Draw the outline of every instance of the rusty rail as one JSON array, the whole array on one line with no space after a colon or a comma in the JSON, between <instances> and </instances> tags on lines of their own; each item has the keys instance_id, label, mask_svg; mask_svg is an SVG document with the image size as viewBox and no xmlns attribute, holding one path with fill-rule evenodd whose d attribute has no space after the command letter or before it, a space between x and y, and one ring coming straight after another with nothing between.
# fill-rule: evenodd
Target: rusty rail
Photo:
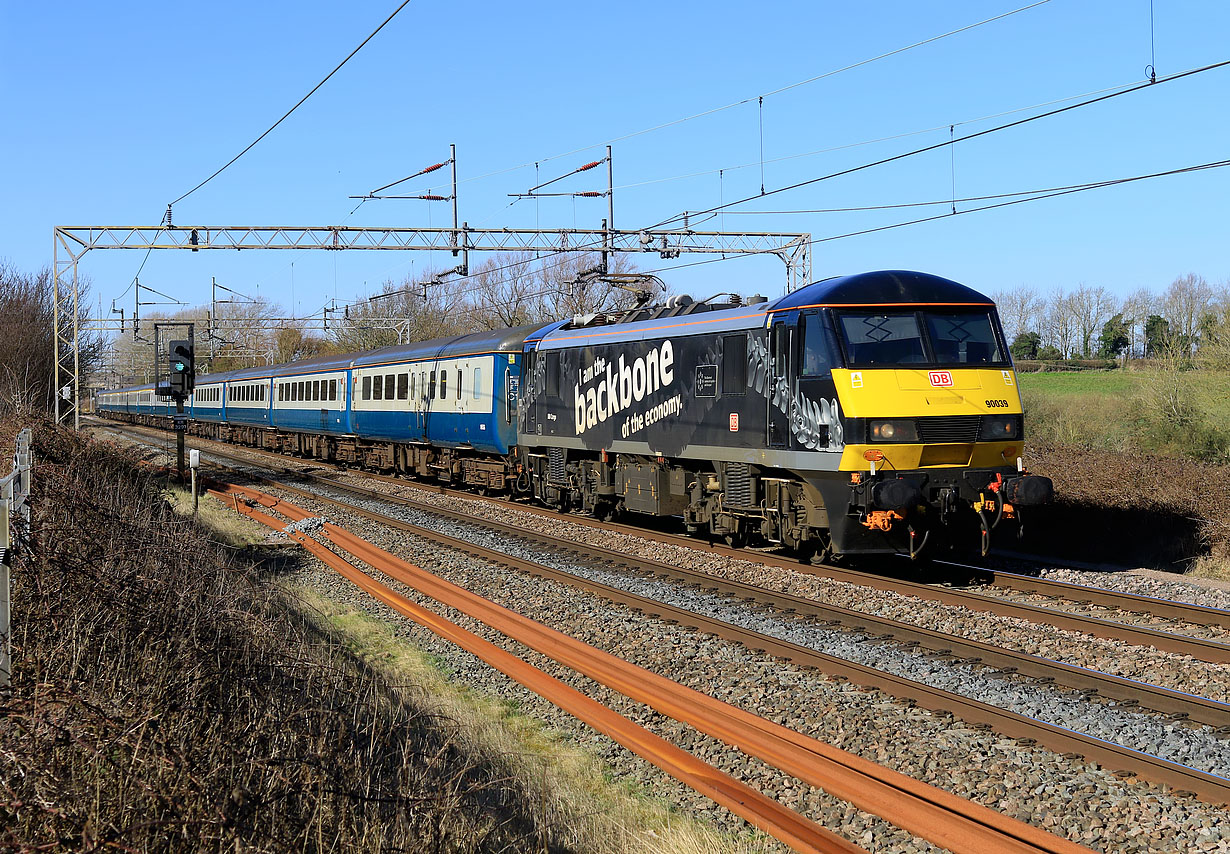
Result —
<instances>
[{"instance_id":1,"label":"rusty rail","mask_svg":"<svg viewBox=\"0 0 1230 854\"><path fill-rule=\"evenodd\" d=\"M1079 852L1088 850L1056 836L793 731L629 663L469 592L385 551L328 522L323 528L325 538L382 572L445 605L471 615L505 635L669 717L688 724L864 810L880 815L906 830L954 852ZM295 520L312 515L289 503L248 488L228 485L224 494L238 494Z\"/></svg>"}]
</instances>

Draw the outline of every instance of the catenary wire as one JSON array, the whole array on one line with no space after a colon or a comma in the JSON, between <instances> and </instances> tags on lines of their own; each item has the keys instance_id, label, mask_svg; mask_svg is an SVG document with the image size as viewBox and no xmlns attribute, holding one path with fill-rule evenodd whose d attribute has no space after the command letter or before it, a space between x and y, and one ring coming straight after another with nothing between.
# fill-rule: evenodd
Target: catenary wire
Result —
<instances>
[{"instance_id":1,"label":"catenary wire","mask_svg":"<svg viewBox=\"0 0 1230 854\"><path fill-rule=\"evenodd\" d=\"M759 98L772 96L834 76L977 28L1047 4L1051 0L1039 0L1029 4L992 17L873 56L778 88L693 114L628 133L612 138L516 165L495 170L465 179L460 183L476 181L504 174L637 137L754 102Z\"/></svg>"},{"instance_id":2,"label":"catenary wire","mask_svg":"<svg viewBox=\"0 0 1230 854\"><path fill-rule=\"evenodd\" d=\"M173 201L171 205L177 204L203 187L228 168L265 138L294 112L346 64L412 1L404 0L401 4L331 71L292 107L251 143L211 175Z\"/></svg>"},{"instance_id":3,"label":"catenary wire","mask_svg":"<svg viewBox=\"0 0 1230 854\"><path fill-rule=\"evenodd\" d=\"M795 183L698 211L688 212L689 216L706 214L766 197L812 185L825 181L946 147L957 142L964 142L1115 98L1147 88L1151 88L1230 65L1230 60L1224 60L1157 79L1156 81L1146 81L1115 92L1091 98L1069 105L964 135L953 140L946 140L898 154ZM658 228L682 219L685 214L679 214L659 222L648 228Z\"/></svg>"},{"instance_id":4,"label":"catenary wire","mask_svg":"<svg viewBox=\"0 0 1230 854\"><path fill-rule=\"evenodd\" d=\"M966 214L974 213L1098 189L1146 180L1214 169L1230 166L1230 160L1220 160L1186 167L1124 178L1101 181L1044 191L1026 198L1018 198L1007 201L930 216L813 239L803 245L812 246L822 243L926 223ZM702 260L644 271L640 271L647 275L716 263L733 259L768 254L768 249L764 252L751 252L733 256ZM937 204L948 204L947 199Z\"/></svg>"}]
</instances>

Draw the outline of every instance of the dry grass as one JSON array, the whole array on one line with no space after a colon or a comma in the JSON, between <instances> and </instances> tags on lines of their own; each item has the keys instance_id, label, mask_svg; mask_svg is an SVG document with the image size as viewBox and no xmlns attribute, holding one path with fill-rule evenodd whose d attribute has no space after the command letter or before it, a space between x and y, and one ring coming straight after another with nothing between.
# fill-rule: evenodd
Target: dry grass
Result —
<instances>
[{"instance_id":1,"label":"dry grass","mask_svg":"<svg viewBox=\"0 0 1230 854\"><path fill-rule=\"evenodd\" d=\"M350 651L394 684L405 686L415 705L459 723L459 736L467 752L499 760L546 813L572 816L570 844L592 854L755 854L781 850L770 838L760 836L731 839L661 803L610 781L599 757L572 745L534 719L519 714L508 704L473 692L450 680L429 653L396 636L388 624L299 586L289 589L305 603L305 613L339 637Z\"/></svg>"},{"instance_id":2,"label":"dry grass","mask_svg":"<svg viewBox=\"0 0 1230 854\"><path fill-rule=\"evenodd\" d=\"M237 548L267 544L269 532L266 527L226 507L223 502L212 496L206 494L200 495L194 521L213 534L215 539L222 543ZM193 504L190 490L175 486L170 486L162 491L162 496L179 516L193 516Z\"/></svg>"}]
</instances>

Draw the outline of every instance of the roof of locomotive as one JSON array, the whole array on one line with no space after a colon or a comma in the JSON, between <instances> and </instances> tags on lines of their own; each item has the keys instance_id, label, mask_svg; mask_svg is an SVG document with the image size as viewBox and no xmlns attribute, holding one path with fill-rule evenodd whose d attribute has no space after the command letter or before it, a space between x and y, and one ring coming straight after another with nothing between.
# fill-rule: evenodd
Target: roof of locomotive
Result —
<instances>
[{"instance_id":1,"label":"roof of locomotive","mask_svg":"<svg viewBox=\"0 0 1230 854\"><path fill-rule=\"evenodd\" d=\"M885 304L939 305L956 306L993 306L993 301L969 287L936 275L910 271L893 270L869 272L827 279L801 288L773 302L770 311L775 312L808 307L867 307Z\"/></svg>"}]
</instances>

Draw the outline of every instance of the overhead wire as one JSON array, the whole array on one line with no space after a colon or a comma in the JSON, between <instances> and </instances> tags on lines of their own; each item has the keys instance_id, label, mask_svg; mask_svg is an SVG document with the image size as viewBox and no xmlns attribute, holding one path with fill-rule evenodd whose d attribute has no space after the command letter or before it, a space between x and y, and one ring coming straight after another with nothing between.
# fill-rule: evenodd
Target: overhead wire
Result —
<instances>
[{"instance_id":1,"label":"overhead wire","mask_svg":"<svg viewBox=\"0 0 1230 854\"><path fill-rule=\"evenodd\" d=\"M401 4L331 71L292 107L252 142L211 175L169 204L174 205L191 195L214 179L259 143L292 114L344 66L412 1L404 0Z\"/></svg>"},{"instance_id":2,"label":"overhead wire","mask_svg":"<svg viewBox=\"0 0 1230 854\"><path fill-rule=\"evenodd\" d=\"M750 96L716 107L618 136L531 161L495 170L465 179L466 182L477 181L515 171L644 135L718 113L756 101L760 98L769 97L853 70L1004 19L1049 3L1052 0L1037 1L1001 14L930 37L769 91Z\"/></svg>"},{"instance_id":3,"label":"overhead wire","mask_svg":"<svg viewBox=\"0 0 1230 854\"><path fill-rule=\"evenodd\" d=\"M945 213L813 239L801 245L813 246L822 243L926 223L953 217L1093 190L1147 180L1220 168L1230 167L1230 159L1222 160L1141 175L1036 191L1026 198L1014 198L1007 201ZM716 263L734 258L768 254L771 250L762 252L751 252L733 256L695 261L641 272L649 274ZM980 197L990 199L1021 195L1024 193L1011 193ZM894 207L905 207L910 205L893 206L889 205L870 209L888 209ZM948 204L948 199L924 204Z\"/></svg>"},{"instance_id":4,"label":"overhead wire","mask_svg":"<svg viewBox=\"0 0 1230 854\"><path fill-rule=\"evenodd\" d=\"M823 175L722 204L721 208L727 208L781 193L791 191L822 182L943 148L949 145L982 137L1122 96L1147 88L1151 88L1230 65L1229 59L1159 78L1155 81L1146 81L1115 92L1091 98L1072 104L961 136ZM719 206L673 216L650 227L657 228L680 220L686 215L701 215L718 211Z\"/></svg>"}]
</instances>

